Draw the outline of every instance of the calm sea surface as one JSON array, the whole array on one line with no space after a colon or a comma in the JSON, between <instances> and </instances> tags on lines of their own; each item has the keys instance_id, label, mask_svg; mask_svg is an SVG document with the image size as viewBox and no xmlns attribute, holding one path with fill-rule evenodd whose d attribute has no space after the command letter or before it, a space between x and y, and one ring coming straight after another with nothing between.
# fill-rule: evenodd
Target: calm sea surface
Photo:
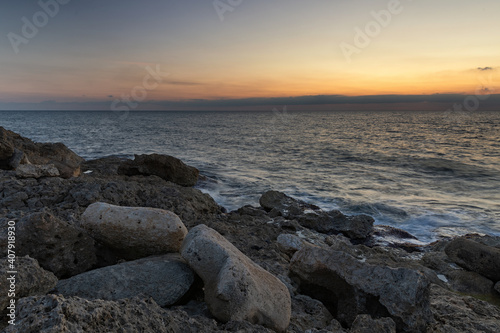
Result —
<instances>
[{"instance_id":1,"label":"calm sea surface","mask_svg":"<svg viewBox=\"0 0 500 333\"><path fill-rule=\"evenodd\" d=\"M366 213L373 216L379 224L389 224L409 231L424 241L430 241L440 234L476 231L500 235L500 112L479 112L457 116L439 112L181 112L132 112L126 115L109 112L5 112L0 112L0 125L39 142L62 142L84 158L89 159L111 155L130 156L137 154L159 153L173 155L198 168L210 178L197 186L213 196L216 201L230 210L247 204L258 205L258 197L268 189L279 190L297 198L316 204L325 209L338 209L348 214Z\"/></svg>"}]
</instances>

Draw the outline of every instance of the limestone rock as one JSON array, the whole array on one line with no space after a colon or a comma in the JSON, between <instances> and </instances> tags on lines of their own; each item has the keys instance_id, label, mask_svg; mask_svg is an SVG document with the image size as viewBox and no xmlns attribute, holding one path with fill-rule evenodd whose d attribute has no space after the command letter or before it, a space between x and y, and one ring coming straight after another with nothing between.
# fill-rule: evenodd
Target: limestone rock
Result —
<instances>
[{"instance_id":1,"label":"limestone rock","mask_svg":"<svg viewBox=\"0 0 500 333\"><path fill-rule=\"evenodd\" d=\"M140 175L146 175L144 176L154 175L158 176L168 181L187 187L194 186L198 180L199 172L196 168L186 165L180 160L172 156L155 154L149 155L135 155L135 159L123 162L118 169L118 173L129 176Z\"/></svg>"},{"instance_id":2,"label":"limestone rock","mask_svg":"<svg viewBox=\"0 0 500 333\"><path fill-rule=\"evenodd\" d=\"M7 258L0 259L0 275L2 279L0 286L0 312L1 314L10 303L9 290L11 285L11 281L14 282L15 288L15 300L24 297L45 294L55 286L57 282L57 279L54 274L41 268L36 260L27 256L23 257L15 257L14 267L18 274L15 274L15 280L7 280L13 275L6 272L10 271L9 264L10 264Z\"/></svg>"},{"instance_id":3,"label":"limestone rock","mask_svg":"<svg viewBox=\"0 0 500 333\"><path fill-rule=\"evenodd\" d=\"M97 202L87 208L81 218L81 226L87 230L98 241L118 252L123 257L131 260L153 255L163 254L173 252L178 252L187 233L187 229L177 215L169 211L154 208L132 207L123 207Z\"/></svg>"},{"instance_id":4,"label":"limestone rock","mask_svg":"<svg viewBox=\"0 0 500 333\"><path fill-rule=\"evenodd\" d=\"M17 231L17 237L16 241L17 245L18 253L22 255L29 255L39 261L41 267L52 272L59 278L72 276L85 271L92 267L96 262L94 240L84 231L79 228L57 218L47 211L31 214L21 219L16 225Z\"/></svg>"},{"instance_id":5,"label":"limestone rock","mask_svg":"<svg viewBox=\"0 0 500 333\"><path fill-rule=\"evenodd\" d=\"M22 164L17 167L16 172L16 176L20 178L31 178L52 177L57 177L60 175L59 171L53 164L45 165Z\"/></svg>"},{"instance_id":6,"label":"limestone rock","mask_svg":"<svg viewBox=\"0 0 500 333\"><path fill-rule=\"evenodd\" d=\"M190 288L194 280L194 274L179 254L168 254L163 256L151 257L123 263L94 270L74 276L68 279L59 281L54 293L61 294L66 297L71 296L77 296L89 299L116 300L135 297L141 294L153 298L157 304L163 307L171 305L178 301Z\"/></svg>"},{"instance_id":7,"label":"limestone rock","mask_svg":"<svg viewBox=\"0 0 500 333\"><path fill-rule=\"evenodd\" d=\"M359 259L346 252L307 245L302 247L292 258L290 269L293 277L299 280L302 293L310 294L324 303L333 315L343 324L349 326L353 323L357 315L368 313L378 317L392 317L398 326L398 330L409 331L416 331L423 330L432 320L428 302L429 282L424 273L397 263L391 263L386 260L377 260L369 258Z\"/></svg>"},{"instance_id":8,"label":"limestone rock","mask_svg":"<svg viewBox=\"0 0 500 333\"><path fill-rule=\"evenodd\" d=\"M165 315L166 311L159 307L153 300L135 298L116 301L95 300L91 301L76 297L67 298L56 295L45 295L47 296L29 297L21 299L17 305L16 326L9 325L5 333L37 333L41 332L48 333L87 332L103 333L114 332L142 332L146 333L173 332L168 319Z\"/></svg>"},{"instance_id":9,"label":"limestone rock","mask_svg":"<svg viewBox=\"0 0 500 333\"><path fill-rule=\"evenodd\" d=\"M287 287L278 279L254 263L218 233L204 225L200 225L190 230L182 247L181 254L187 260L189 264L202 279L205 285L205 299L211 312L215 317L224 322L246 320L254 324L258 324L278 331L283 332L289 324L291 313L291 300Z\"/></svg>"},{"instance_id":10,"label":"limestone rock","mask_svg":"<svg viewBox=\"0 0 500 333\"><path fill-rule=\"evenodd\" d=\"M448 244L445 249L446 254L457 264L466 269L480 274L494 282L500 281L500 249L482 244L474 241L463 238L458 238Z\"/></svg>"},{"instance_id":11,"label":"limestone rock","mask_svg":"<svg viewBox=\"0 0 500 333\"><path fill-rule=\"evenodd\" d=\"M353 323L351 328L350 333L396 333L396 325L394 321L390 318L384 318L374 319L369 315L363 314L365 315L358 315Z\"/></svg>"}]
</instances>

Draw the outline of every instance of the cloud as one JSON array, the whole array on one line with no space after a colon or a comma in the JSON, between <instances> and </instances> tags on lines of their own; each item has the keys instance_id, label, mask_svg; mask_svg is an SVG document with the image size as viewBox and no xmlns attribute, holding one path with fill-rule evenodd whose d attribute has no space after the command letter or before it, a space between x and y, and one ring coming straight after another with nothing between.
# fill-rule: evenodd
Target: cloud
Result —
<instances>
[{"instance_id":1,"label":"cloud","mask_svg":"<svg viewBox=\"0 0 500 333\"><path fill-rule=\"evenodd\" d=\"M491 67L478 67L477 70L482 71L489 71L494 69Z\"/></svg>"}]
</instances>

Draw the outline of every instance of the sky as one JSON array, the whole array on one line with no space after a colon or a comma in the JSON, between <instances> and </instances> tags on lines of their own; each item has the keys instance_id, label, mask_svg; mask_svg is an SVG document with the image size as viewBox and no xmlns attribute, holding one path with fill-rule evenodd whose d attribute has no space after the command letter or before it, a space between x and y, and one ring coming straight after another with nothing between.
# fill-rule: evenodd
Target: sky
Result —
<instances>
[{"instance_id":1,"label":"sky","mask_svg":"<svg viewBox=\"0 0 500 333\"><path fill-rule=\"evenodd\" d=\"M499 110L500 32L500 0L158 0L17 0L0 2L0 110L41 109L180 109L266 108L272 105L294 105L303 107L350 108L375 104L383 108L439 108L455 104L471 109L486 108Z\"/></svg>"}]
</instances>

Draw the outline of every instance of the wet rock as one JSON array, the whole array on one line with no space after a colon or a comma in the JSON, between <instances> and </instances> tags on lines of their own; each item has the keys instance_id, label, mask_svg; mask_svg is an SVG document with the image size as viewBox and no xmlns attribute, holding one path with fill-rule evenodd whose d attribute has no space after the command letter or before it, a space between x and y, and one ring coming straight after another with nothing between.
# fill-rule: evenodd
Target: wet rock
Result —
<instances>
[{"instance_id":1,"label":"wet rock","mask_svg":"<svg viewBox=\"0 0 500 333\"><path fill-rule=\"evenodd\" d=\"M118 174L121 174L129 176L139 175L143 175L147 176L152 175L158 176L165 180L170 181L182 186L194 186L198 180L199 172L196 168L186 165L180 160L172 156L155 154L149 155L135 155L135 159L123 162L118 168Z\"/></svg>"},{"instance_id":2,"label":"wet rock","mask_svg":"<svg viewBox=\"0 0 500 333\"><path fill-rule=\"evenodd\" d=\"M292 255L301 248L304 243L304 239L303 241L299 236L290 234L282 234L278 236L277 240L278 248L283 252L289 255Z\"/></svg>"},{"instance_id":3,"label":"wet rock","mask_svg":"<svg viewBox=\"0 0 500 333\"><path fill-rule=\"evenodd\" d=\"M320 300L340 322L350 327L358 314L370 314L375 317L392 317L398 326L398 330L407 331L416 331L423 330L432 320L429 307L428 295L429 281L423 273L410 267L406 267L401 263L392 263L386 259L380 260L375 257L359 259L346 252L332 249L327 249L306 245L293 256L290 269L292 274L292 278L298 279L300 283L300 291Z\"/></svg>"},{"instance_id":4,"label":"wet rock","mask_svg":"<svg viewBox=\"0 0 500 333\"><path fill-rule=\"evenodd\" d=\"M348 237L354 239L364 239L372 233L374 220L372 217L365 215L347 216L336 210L328 212L312 213L305 214L297 219L302 226L318 231L322 233L331 234L342 233Z\"/></svg>"},{"instance_id":5,"label":"wet rock","mask_svg":"<svg viewBox=\"0 0 500 333\"><path fill-rule=\"evenodd\" d=\"M212 314L223 322L243 320L282 332L286 329L289 324L291 312L291 304L290 295L286 286L278 279L253 262L218 233L214 230L204 225L200 225L190 230L185 239L181 252L182 256L187 260L189 264L202 279L205 285L205 299Z\"/></svg>"},{"instance_id":6,"label":"wet rock","mask_svg":"<svg viewBox=\"0 0 500 333\"><path fill-rule=\"evenodd\" d=\"M53 288L57 284L57 279L53 273L47 271L40 267L37 261L29 256L15 258L14 267L18 274L12 274L6 273L11 270L8 269L10 263L7 258L0 259L0 275L2 278L0 285L0 313L2 313L10 303L11 299L18 299L24 297L38 295L43 295ZM11 298L9 290L11 287L11 281L14 284L15 298ZM9 279L14 275L16 279Z\"/></svg>"},{"instance_id":7,"label":"wet rock","mask_svg":"<svg viewBox=\"0 0 500 333\"><path fill-rule=\"evenodd\" d=\"M395 228L390 226L380 225L373 226L373 231L362 244L370 247L379 246L383 246L403 249L408 252L420 252L426 244L419 241L416 237L409 233L401 229Z\"/></svg>"},{"instance_id":8,"label":"wet rock","mask_svg":"<svg viewBox=\"0 0 500 333\"><path fill-rule=\"evenodd\" d=\"M71 296L77 296L89 299L117 300L125 298L131 298L142 294L153 298L157 304L163 307L174 304L187 293L194 281L194 274L179 254L168 254L162 256L150 257L90 271L58 282L57 286L53 293L61 294L66 297Z\"/></svg>"},{"instance_id":9,"label":"wet rock","mask_svg":"<svg viewBox=\"0 0 500 333\"><path fill-rule=\"evenodd\" d=\"M384 318L374 319L369 315L363 314L365 315L358 315L353 323L351 328L350 333L396 333L396 325L394 321L390 318Z\"/></svg>"},{"instance_id":10,"label":"wet rock","mask_svg":"<svg viewBox=\"0 0 500 333\"><path fill-rule=\"evenodd\" d=\"M320 210L320 208L314 205L309 204L302 201L297 200L281 192L275 191L269 191L264 193L259 200L260 205L268 212L274 211L276 216L292 217L298 215L302 214L306 210Z\"/></svg>"},{"instance_id":11,"label":"wet rock","mask_svg":"<svg viewBox=\"0 0 500 333\"><path fill-rule=\"evenodd\" d=\"M482 244L474 241L463 238L459 238L452 241L446 246L445 251L449 258L462 267L466 269L480 274L494 282L500 281L500 249Z\"/></svg>"},{"instance_id":12,"label":"wet rock","mask_svg":"<svg viewBox=\"0 0 500 333\"><path fill-rule=\"evenodd\" d=\"M449 291L436 285L432 285L430 295L430 299L431 309L436 321L427 327L427 332L432 333L444 332L451 333L471 332L472 333L495 333L500 332L500 308L488 303L472 297L463 297Z\"/></svg>"},{"instance_id":13,"label":"wet rock","mask_svg":"<svg viewBox=\"0 0 500 333\"><path fill-rule=\"evenodd\" d=\"M17 233L16 244L17 250L20 255L28 255L38 260L41 267L52 272L59 278L67 277L75 275L85 271L92 267L96 262L94 240L84 231L56 217L47 211L31 214L21 219L16 225Z\"/></svg>"},{"instance_id":14,"label":"wet rock","mask_svg":"<svg viewBox=\"0 0 500 333\"><path fill-rule=\"evenodd\" d=\"M16 168L18 163L23 164L32 163L30 164L43 165L52 164L56 166L62 178L67 178L79 176L81 172L80 165L84 160L68 148L63 143L36 143L13 132L0 127L0 166L4 169L12 169ZM17 154L16 149L19 151Z\"/></svg>"},{"instance_id":15,"label":"wet rock","mask_svg":"<svg viewBox=\"0 0 500 333\"><path fill-rule=\"evenodd\" d=\"M16 176L20 178L31 178L52 177L56 177L60 176L59 170L52 164L46 165L42 165L24 164L18 166L16 170Z\"/></svg>"},{"instance_id":16,"label":"wet rock","mask_svg":"<svg viewBox=\"0 0 500 333\"><path fill-rule=\"evenodd\" d=\"M177 215L169 211L154 208L132 207L121 207L99 202L91 205L87 208L81 218L81 226L88 231L95 239L118 253L121 257L132 260L149 256L174 252L178 252L187 233L187 229Z\"/></svg>"}]
</instances>

